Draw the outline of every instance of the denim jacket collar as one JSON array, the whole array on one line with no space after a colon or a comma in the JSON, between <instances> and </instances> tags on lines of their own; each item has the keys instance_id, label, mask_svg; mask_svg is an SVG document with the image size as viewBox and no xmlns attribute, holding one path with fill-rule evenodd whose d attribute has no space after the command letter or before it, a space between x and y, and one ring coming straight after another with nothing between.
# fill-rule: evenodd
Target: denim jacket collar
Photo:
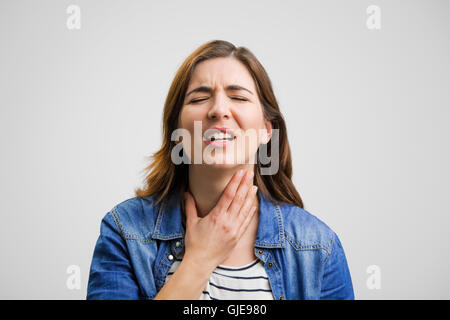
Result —
<instances>
[{"instance_id":1,"label":"denim jacket collar","mask_svg":"<svg viewBox=\"0 0 450 320\"><path fill-rule=\"evenodd\" d=\"M268 248L284 248L285 241L283 221L280 207L276 204L274 204L268 199L258 190L257 194L260 202L259 221L255 243L255 247ZM179 201L180 197L179 193L173 193L159 206L159 210L152 238L162 240L171 240L180 238L184 238L184 231L182 225L182 219Z\"/></svg>"}]
</instances>

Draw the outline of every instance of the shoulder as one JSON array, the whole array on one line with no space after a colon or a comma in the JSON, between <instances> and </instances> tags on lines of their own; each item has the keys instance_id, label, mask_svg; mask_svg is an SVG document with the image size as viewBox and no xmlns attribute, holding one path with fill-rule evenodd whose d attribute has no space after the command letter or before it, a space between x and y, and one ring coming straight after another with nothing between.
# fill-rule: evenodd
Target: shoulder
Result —
<instances>
[{"instance_id":1,"label":"shoulder","mask_svg":"<svg viewBox=\"0 0 450 320\"><path fill-rule=\"evenodd\" d=\"M158 206L154 204L156 201L155 197L148 197L144 198L134 197L123 201L117 204L107 213L103 219L103 223L108 223L116 229L124 239L134 240L138 240L142 242L152 242L151 236L152 236L158 213Z\"/></svg>"},{"instance_id":2,"label":"shoulder","mask_svg":"<svg viewBox=\"0 0 450 320\"><path fill-rule=\"evenodd\" d=\"M302 208L289 204L284 204L279 206L283 221L285 237L286 241L297 250L304 250L325 249L325 251L330 252L332 243L336 233L323 221L313 214Z\"/></svg>"}]
</instances>

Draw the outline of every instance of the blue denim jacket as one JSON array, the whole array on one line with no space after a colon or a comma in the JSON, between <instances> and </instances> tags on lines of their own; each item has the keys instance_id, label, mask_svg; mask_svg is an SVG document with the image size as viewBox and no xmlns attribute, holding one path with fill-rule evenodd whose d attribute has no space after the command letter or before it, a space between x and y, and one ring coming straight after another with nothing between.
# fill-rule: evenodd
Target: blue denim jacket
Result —
<instances>
[{"instance_id":1,"label":"blue denim jacket","mask_svg":"<svg viewBox=\"0 0 450 320\"><path fill-rule=\"evenodd\" d=\"M155 197L141 198L137 197L129 199L117 205L105 215L101 223L100 234L96 243L90 270L87 294L87 299L153 299L165 283L166 276L177 255L184 249L184 231L178 194L174 194L166 201L154 206ZM275 204L267 200L258 189L260 204L259 223L254 248L255 255L263 261L275 299L354 299L352 282L343 248L338 236L323 222L302 208L285 203Z\"/></svg>"}]
</instances>

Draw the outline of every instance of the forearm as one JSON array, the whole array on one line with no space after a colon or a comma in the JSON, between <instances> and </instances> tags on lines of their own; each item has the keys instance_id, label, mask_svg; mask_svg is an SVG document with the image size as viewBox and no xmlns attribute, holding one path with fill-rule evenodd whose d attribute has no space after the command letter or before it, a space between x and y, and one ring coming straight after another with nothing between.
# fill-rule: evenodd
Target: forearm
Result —
<instances>
[{"instance_id":1,"label":"forearm","mask_svg":"<svg viewBox=\"0 0 450 320\"><path fill-rule=\"evenodd\" d=\"M211 267L197 263L195 260L185 257L169 279L154 298L156 300L195 300L199 298L213 270Z\"/></svg>"}]
</instances>

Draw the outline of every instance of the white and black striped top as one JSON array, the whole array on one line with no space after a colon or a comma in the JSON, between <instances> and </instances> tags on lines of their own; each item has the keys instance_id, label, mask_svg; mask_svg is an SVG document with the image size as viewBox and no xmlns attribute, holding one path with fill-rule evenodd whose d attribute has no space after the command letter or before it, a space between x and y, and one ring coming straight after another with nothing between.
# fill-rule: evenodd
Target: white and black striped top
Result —
<instances>
[{"instance_id":1,"label":"white and black striped top","mask_svg":"<svg viewBox=\"0 0 450 320\"><path fill-rule=\"evenodd\" d=\"M267 274L261 260L258 259L246 265L239 267L217 266L211 275L209 280L198 300L272 300L274 299ZM166 280L166 282L175 271L182 259L176 259L169 271Z\"/></svg>"}]
</instances>

